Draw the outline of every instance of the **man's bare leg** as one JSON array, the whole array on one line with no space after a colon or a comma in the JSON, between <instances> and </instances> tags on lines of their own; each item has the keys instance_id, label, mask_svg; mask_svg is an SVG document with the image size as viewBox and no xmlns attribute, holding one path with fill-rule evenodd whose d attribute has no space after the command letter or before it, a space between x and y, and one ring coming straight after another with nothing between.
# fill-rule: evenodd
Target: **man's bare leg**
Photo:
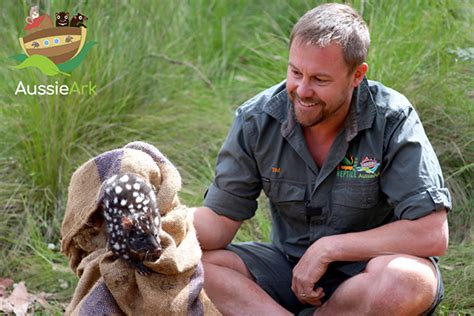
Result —
<instances>
[{"instance_id":1,"label":"man's bare leg","mask_svg":"<svg viewBox=\"0 0 474 316\"><path fill-rule=\"evenodd\" d=\"M426 311L434 301L437 289L437 277L435 268L431 262L427 259L404 255L388 255L371 259L364 272L349 279L340 285L328 301L315 311L315 315L418 315Z\"/></svg>"},{"instance_id":2,"label":"man's bare leg","mask_svg":"<svg viewBox=\"0 0 474 316\"><path fill-rule=\"evenodd\" d=\"M225 315L293 315L286 310L272 299L265 291L256 284L241 258L236 254L227 250L215 250L203 252L203 262L205 273L205 281L204 286L207 294L216 307Z\"/></svg>"}]
</instances>

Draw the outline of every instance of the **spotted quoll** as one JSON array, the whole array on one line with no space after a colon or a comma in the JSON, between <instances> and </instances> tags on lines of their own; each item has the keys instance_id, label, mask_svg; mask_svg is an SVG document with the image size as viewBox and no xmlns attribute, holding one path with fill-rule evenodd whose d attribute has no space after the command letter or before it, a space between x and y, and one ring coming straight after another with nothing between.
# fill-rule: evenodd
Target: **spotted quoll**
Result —
<instances>
[{"instance_id":1,"label":"spotted quoll","mask_svg":"<svg viewBox=\"0 0 474 316\"><path fill-rule=\"evenodd\" d=\"M153 187L141 178L133 174L126 173L112 176L105 181L103 189L104 193L102 204L108 236L108 241L109 247L114 254L119 257L124 259L142 275L148 275L152 273L143 263L143 261L155 261L160 257L162 249L158 235L161 228L161 220L157 205L155 192Z\"/></svg>"}]
</instances>

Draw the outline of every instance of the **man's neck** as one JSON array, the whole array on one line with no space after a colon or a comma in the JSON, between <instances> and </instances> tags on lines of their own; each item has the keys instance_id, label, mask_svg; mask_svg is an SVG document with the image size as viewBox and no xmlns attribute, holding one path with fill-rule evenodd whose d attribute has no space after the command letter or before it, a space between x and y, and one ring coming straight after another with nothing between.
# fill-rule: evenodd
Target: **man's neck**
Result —
<instances>
[{"instance_id":1,"label":"man's neck","mask_svg":"<svg viewBox=\"0 0 474 316\"><path fill-rule=\"evenodd\" d=\"M319 124L309 127L303 127L303 133L309 151L314 160L319 167L322 167L330 151L332 144L344 125L350 109L350 102L348 105L343 107L333 116L329 119Z\"/></svg>"}]
</instances>

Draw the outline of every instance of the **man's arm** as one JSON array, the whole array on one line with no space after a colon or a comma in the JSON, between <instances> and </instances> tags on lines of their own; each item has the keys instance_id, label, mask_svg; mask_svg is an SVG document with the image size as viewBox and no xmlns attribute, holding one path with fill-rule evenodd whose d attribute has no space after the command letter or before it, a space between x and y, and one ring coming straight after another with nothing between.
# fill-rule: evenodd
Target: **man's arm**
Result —
<instances>
[{"instance_id":1,"label":"man's arm","mask_svg":"<svg viewBox=\"0 0 474 316\"><path fill-rule=\"evenodd\" d=\"M322 241L324 249L326 249L328 258L332 261L353 261L366 260L380 255L400 253L421 257L438 256L442 256L447 249L449 240L448 233L447 213L444 209L415 220L399 220L377 228L363 232L338 235L332 236L326 240Z\"/></svg>"},{"instance_id":2,"label":"man's arm","mask_svg":"<svg viewBox=\"0 0 474 316\"><path fill-rule=\"evenodd\" d=\"M357 261L368 260L378 256L392 254L406 254L420 257L439 256L443 255L447 249L449 239L448 234L447 213L444 209L415 220L399 220L367 231L328 236L318 240L310 246L294 269L292 289L299 293L310 293L314 285L322 276L331 262L336 261Z\"/></svg>"},{"instance_id":3,"label":"man's arm","mask_svg":"<svg viewBox=\"0 0 474 316\"><path fill-rule=\"evenodd\" d=\"M195 209L193 220L199 242L203 250L208 250L221 249L227 246L231 242L242 222L240 221L235 221L223 216L217 214L208 207L200 207Z\"/></svg>"}]
</instances>

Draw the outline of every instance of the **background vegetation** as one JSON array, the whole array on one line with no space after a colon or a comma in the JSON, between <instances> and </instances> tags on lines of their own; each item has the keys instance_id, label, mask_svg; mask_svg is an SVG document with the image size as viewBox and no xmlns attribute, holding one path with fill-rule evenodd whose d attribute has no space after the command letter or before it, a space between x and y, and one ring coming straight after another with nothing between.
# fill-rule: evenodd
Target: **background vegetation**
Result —
<instances>
[{"instance_id":1,"label":"background vegetation","mask_svg":"<svg viewBox=\"0 0 474 316\"><path fill-rule=\"evenodd\" d=\"M118 0L114 1L39 1L42 14L66 10L88 16L88 38L98 42L81 66L68 77L46 77L34 70L14 70L9 67L16 64L6 57L22 52L17 39L24 35L24 21L30 6L38 1L10 1L3 1L0 14L2 41L0 48L0 187L0 277L11 277L17 282L25 279L28 290L48 292L50 305L44 312L59 314L72 295L77 279L68 269L66 260L58 251L60 240L59 228L64 214L68 182L73 171L86 160L104 151L121 146L132 140L143 140L154 144L178 166L185 183L180 197L188 205L201 205L203 194L212 179L215 158L230 125L235 107L262 89L281 81L285 77L287 58L287 39L292 26L301 14L321 1L219 1L215 0L149 1ZM451 243L448 254L440 260L446 286L446 298L438 310L440 314L474 314L474 230L472 210L474 206L473 182L474 170L474 72L473 3L468 0L393 1L355 0L349 2L362 14L370 27L372 36L368 76L404 93L416 106L441 162L448 185L454 197L454 210L450 215ZM20 79L23 83L52 84L92 83L97 85L97 96L15 96L14 91ZM269 225L266 200L262 199L257 217L245 224L237 240L268 239Z\"/></svg>"}]
</instances>

